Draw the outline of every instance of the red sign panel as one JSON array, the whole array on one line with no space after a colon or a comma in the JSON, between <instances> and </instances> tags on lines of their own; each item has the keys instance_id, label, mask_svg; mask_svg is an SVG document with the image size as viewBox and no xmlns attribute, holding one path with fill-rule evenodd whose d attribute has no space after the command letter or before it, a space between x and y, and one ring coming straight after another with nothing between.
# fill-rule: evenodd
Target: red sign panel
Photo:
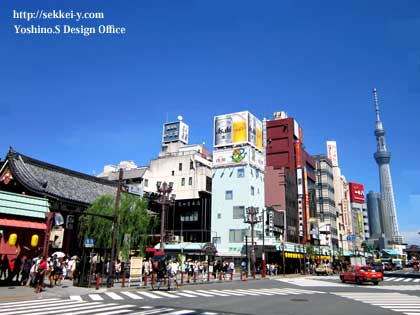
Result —
<instances>
[{"instance_id":1,"label":"red sign panel","mask_svg":"<svg viewBox=\"0 0 420 315\"><path fill-rule=\"evenodd\" d=\"M295 144L296 150L296 168L300 168L302 167L301 150L301 143L299 139L297 139Z\"/></svg>"},{"instance_id":2,"label":"red sign panel","mask_svg":"<svg viewBox=\"0 0 420 315\"><path fill-rule=\"evenodd\" d=\"M365 201L364 188L362 184L353 183L349 183L350 193L350 198L351 202L362 203L366 202Z\"/></svg>"}]
</instances>

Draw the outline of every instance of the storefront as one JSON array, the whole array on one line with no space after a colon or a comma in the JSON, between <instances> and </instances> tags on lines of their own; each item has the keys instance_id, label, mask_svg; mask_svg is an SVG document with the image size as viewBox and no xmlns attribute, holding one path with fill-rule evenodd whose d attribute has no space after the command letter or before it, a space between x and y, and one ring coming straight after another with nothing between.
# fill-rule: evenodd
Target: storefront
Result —
<instances>
[{"instance_id":1,"label":"storefront","mask_svg":"<svg viewBox=\"0 0 420 315\"><path fill-rule=\"evenodd\" d=\"M7 255L9 260L13 259L20 254L32 257L42 253L45 234L47 230L46 215L49 211L49 204L47 199L35 197L31 197L8 192L0 191L0 229L1 233L0 244L0 256Z\"/></svg>"}]
</instances>

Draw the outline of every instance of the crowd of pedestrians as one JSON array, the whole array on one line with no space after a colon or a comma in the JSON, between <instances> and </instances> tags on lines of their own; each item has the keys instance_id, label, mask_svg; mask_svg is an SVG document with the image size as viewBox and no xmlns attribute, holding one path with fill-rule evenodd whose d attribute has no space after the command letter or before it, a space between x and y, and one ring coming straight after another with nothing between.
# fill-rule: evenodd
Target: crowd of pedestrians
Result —
<instances>
[{"instance_id":1,"label":"crowd of pedestrians","mask_svg":"<svg viewBox=\"0 0 420 315\"><path fill-rule=\"evenodd\" d=\"M45 286L54 287L52 286L61 285L62 280L66 278L72 279L77 274L76 267L79 258L76 256L69 258L64 255L57 256L57 254L47 258L42 255L31 257L19 255L15 258L9 260L8 255L3 255L0 260L0 281L7 284L18 284L22 286L32 286L38 294Z\"/></svg>"}]
</instances>

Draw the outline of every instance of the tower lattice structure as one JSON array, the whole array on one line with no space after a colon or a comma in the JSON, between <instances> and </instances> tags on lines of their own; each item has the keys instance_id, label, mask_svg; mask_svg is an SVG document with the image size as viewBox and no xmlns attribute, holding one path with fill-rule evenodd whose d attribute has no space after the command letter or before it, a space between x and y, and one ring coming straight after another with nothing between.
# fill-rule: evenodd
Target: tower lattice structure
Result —
<instances>
[{"instance_id":1,"label":"tower lattice structure","mask_svg":"<svg viewBox=\"0 0 420 315\"><path fill-rule=\"evenodd\" d=\"M376 89L373 89L373 93L376 113L376 124L375 133L377 145L377 151L373 154L379 168L380 184L380 190L383 207L383 228L385 236L392 241L399 244L402 242L402 238L399 232L394 194L390 169L390 165L391 153L387 150L385 138L385 130L382 122L380 118L380 114L378 98Z\"/></svg>"}]
</instances>

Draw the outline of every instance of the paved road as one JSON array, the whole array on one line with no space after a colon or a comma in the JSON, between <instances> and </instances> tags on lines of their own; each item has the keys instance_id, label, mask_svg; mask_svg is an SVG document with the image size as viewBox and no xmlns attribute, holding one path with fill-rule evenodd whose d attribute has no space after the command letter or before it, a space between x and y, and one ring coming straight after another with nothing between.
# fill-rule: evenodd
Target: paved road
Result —
<instances>
[{"instance_id":1,"label":"paved road","mask_svg":"<svg viewBox=\"0 0 420 315\"><path fill-rule=\"evenodd\" d=\"M160 314L180 315L185 314L286 314L312 315L361 314L390 315L400 314L413 315L420 315L420 282L385 281L378 286L368 285L341 284L337 276L327 277L308 277L294 278L279 278L275 279L244 282L236 281L229 283L218 283L185 287L175 291L153 291L148 289L128 288L94 291L82 291L80 295L76 290L72 290L68 298L61 298L59 292L60 288L55 289L58 297L51 299L52 293L18 301L0 303L0 314L16 315L55 314L98 314L102 315L123 314L141 314L145 315Z\"/></svg>"}]
</instances>

